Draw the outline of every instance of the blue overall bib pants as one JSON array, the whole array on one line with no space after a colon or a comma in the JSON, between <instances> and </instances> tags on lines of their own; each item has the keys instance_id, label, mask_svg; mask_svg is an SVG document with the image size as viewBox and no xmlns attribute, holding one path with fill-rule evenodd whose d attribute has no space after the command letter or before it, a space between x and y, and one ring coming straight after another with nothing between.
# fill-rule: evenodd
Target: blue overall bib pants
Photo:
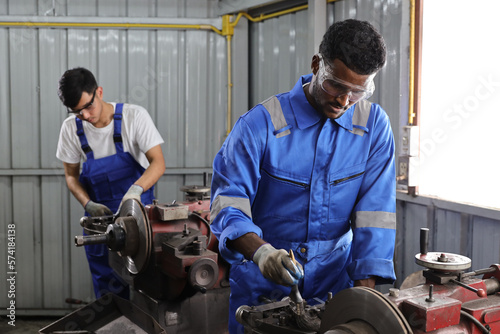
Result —
<instances>
[{"instance_id":1,"label":"blue overall bib pants","mask_svg":"<svg viewBox=\"0 0 500 334\"><path fill-rule=\"evenodd\" d=\"M117 103L114 116L114 132L113 137L117 154L94 160L93 152L89 145L84 132L82 120L76 118L77 133L82 148L88 160L83 164L79 180L87 192L92 201L105 205L113 212L117 211L123 197L132 184L139 179L145 170L128 152L124 152L121 134L121 128L123 103ZM95 295L99 298L110 291L123 298L129 299L129 288L108 264L108 250L106 245L87 245L85 249L92 277ZM144 205L151 204L154 198L154 186L141 195L141 200Z\"/></svg>"}]
</instances>

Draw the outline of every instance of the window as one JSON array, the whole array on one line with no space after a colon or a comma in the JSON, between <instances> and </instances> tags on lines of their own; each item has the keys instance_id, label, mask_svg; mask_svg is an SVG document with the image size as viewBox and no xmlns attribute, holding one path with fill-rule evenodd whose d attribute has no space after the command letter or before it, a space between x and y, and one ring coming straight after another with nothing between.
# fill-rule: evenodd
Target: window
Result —
<instances>
[{"instance_id":1,"label":"window","mask_svg":"<svg viewBox=\"0 0 500 334\"><path fill-rule=\"evenodd\" d=\"M421 90L420 133L420 173L419 194L424 195L431 195L453 201L471 203L475 205L500 208L500 45L499 41L500 31L500 1L494 0L440 0L438 1L426 1L423 7L422 81Z\"/></svg>"}]
</instances>

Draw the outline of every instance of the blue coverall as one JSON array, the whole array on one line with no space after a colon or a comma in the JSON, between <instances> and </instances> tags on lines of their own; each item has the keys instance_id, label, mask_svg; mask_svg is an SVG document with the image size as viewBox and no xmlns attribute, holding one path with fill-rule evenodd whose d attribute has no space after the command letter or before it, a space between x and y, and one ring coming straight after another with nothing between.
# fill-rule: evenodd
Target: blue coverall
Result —
<instances>
[{"instance_id":1,"label":"blue coverall","mask_svg":"<svg viewBox=\"0 0 500 334\"><path fill-rule=\"evenodd\" d=\"M394 140L388 116L379 105L361 101L347 110L343 116L334 120L326 119L307 102L302 86L311 80L311 74L300 78L292 90L272 97L255 107L240 118L215 158L213 164L211 215L211 229L218 239L221 254L230 264L230 333L243 333L242 326L237 323L234 314L240 305L259 305L259 295L278 300L289 294L290 288L275 284L263 277L257 265L233 249L227 247L227 239L233 240L252 231L278 249L293 250L304 269L304 279L298 284L302 295L311 305L316 297L324 300L329 292L335 293L352 285L353 281L376 276L378 284L391 283L395 280L393 261L395 238L395 191Z\"/></svg>"},{"instance_id":2,"label":"blue coverall","mask_svg":"<svg viewBox=\"0 0 500 334\"><path fill-rule=\"evenodd\" d=\"M139 179L145 170L128 152L124 152L121 134L121 125L123 104L117 102L114 117L114 132L113 136L117 154L98 159L94 159L93 153L86 138L81 119L75 118L81 146L87 157L83 165L79 180L86 190L91 200L107 206L112 212L116 212L123 197L132 184ZM128 286L113 270L108 263L108 249L106 245L87 245L85 249L92 277L95 295L99 298L108 292L114 293L126 299L130 298ZM143 204L151 204L154 198L154 186L140 196Z\"/></svg>"}]
</instances>

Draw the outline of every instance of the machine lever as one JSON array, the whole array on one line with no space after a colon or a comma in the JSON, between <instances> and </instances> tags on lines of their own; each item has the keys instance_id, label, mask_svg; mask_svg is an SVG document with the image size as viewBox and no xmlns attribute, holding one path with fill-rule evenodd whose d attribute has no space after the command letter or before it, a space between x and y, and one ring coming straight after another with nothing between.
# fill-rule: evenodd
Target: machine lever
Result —
<instances>
[{"instance_id":1,"label":"machine lever","mask_svg":"<svg viewBox=\"0 0 500 334\"><path fill-rule=\"evenodd\" d=\"M462 274L462 277L465 277L483 275L489 273L495 272L496 270L496 268L495 267L491 267L489 268L481 269L477 270Z\"/></svg>"},{"instance_id":2,"label":"machine lever","mask_svg":"<svg viewBox=\"0 0 500 334\"><path fill-rule=\"evenodd\" d=\"M466 284L455 279L450 279L450 282L452 282L458 285L476 293L478 297L485 297L487 296L486 292L482 289L477 289Z\"/></svg>"}]
</instances>

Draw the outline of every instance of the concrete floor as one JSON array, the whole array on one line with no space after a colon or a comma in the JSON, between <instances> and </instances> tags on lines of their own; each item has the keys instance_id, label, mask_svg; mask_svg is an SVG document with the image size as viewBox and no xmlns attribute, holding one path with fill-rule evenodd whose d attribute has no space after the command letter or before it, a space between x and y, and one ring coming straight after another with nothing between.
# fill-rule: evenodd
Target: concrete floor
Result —
<instances>
[{"instance_id":1,"label":"concrete floor","mask_svg":"<svg viewBox=\"0 0 500 334\"><path fill-rule=\"evenodd\" d=\"M39 332L39 330L56 321L61 317L16 317L15 322L15 327L9 324L10 319L6 318L6 316L0 316L0 333L5 334L35 334Z\"/></svg>"}]
</instances>

